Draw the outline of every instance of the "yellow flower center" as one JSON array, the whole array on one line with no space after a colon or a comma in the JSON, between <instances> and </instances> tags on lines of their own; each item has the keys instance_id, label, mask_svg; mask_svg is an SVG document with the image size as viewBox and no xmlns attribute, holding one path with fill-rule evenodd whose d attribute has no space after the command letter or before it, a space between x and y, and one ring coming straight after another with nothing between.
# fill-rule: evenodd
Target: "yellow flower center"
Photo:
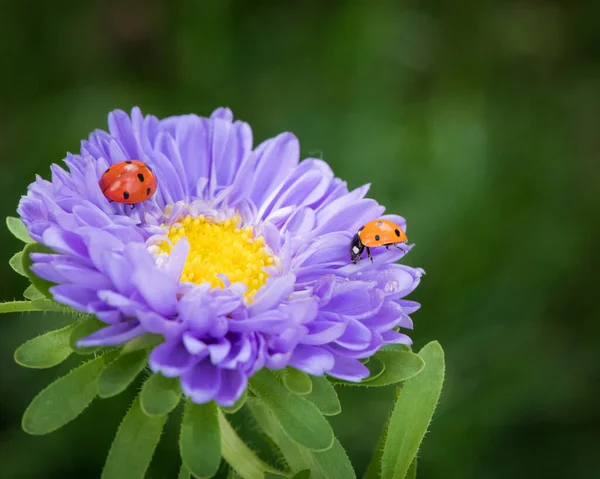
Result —
<instances>
[{"instance_id":1,"label":"yellow flower center","mask_svg":"<svg viewBox=\"0 0 600 479\"><path fill-rule=\"evenodd\" d=\"M239 218L232 218L218 223L214 223L201 216L196 218L187 215L176 225L169 228L167 235L173 246L184 237L187 237L190 248L181 277L181 281L199 284L208 282L214 287L224 288L224 283L216 274L221 274L227 277L231 283L239 282L247 286L245 297L247 301L251 301L256 293L266 282L269 275L263 269L274 264L274 258L266 251L263 238L253 236L252 227L238 228ZM158 245L160 252L170 254L172 246L166 241Z\"/></svg>"}]
</instances>

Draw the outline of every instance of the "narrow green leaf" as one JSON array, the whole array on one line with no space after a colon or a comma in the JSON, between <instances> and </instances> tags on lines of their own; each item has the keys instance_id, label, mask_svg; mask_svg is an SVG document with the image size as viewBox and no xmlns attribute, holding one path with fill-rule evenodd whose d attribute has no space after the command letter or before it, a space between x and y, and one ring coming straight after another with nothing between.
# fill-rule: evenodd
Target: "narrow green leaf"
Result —
<instances>
[{"instance_id":1,"label":"narrow green leaf","mask_svg":"<svg viewBox=\"0 0 600 479\"><path fill-rule=\"evenodd\" d=\"M40 300L42 300L46 297L34 286L30 284L26 289L23 294L24 298L25 298L31 301Z\"/></svg>"},{"instance_id":2,"label":"narrow green leaf","mask_svg":"<svg viewBox=\"0 0 600 479\"><path fill-rule=\"evenodd\" d=\"M78 321L72 332L70 339L71 346L76 353L84 355L93 353L99 349L99 346L87 347L77 347L77 341L90 335L108 325L99 320L94 316L88 315Z\"/></svg>"},{"instance_id":3,"label":"narrow green leaf","mask_svg":"<svg viewBox=\"0 0 600 479\"><path fill-rule=\"evenodd\" d=\"M74 325L72 324L61 329L49 332L32 339L19 346L15 352L14 357L15 361L22 366L32 368L49 368L59 364L67 358L72 352L69 339Z\"/></svg>"},{"instance_id":4,"label":"narrow green leaf","mask_svg":"<svg viewBox=\"0 0 600 479\"><path fill-rule=\"evenodd\" d=\"M40 307L33 302L29 301L12 301L10 302L0 302L0 313L30 312L35 311L44 311Z\"/></svg>"},{"instance_id":5,"label":"narrow green leaf","mask_svg":"<svg viewBox=\"0 0 600 479\"><path fill-rule=\"evenodd\" d=\"M382 432L380 436L377 444L367 469L364 475L363 474L363 479L381 479L381 461L387 435L387 430L389 423L389 418L385 424ZM401 388L396 388L396 399L401 392Z\"/></svg>"},{"instance_id":6,"label":"narrow green leaf","mask_svg":"<svg viewBox=\"0 0 600 479\"><path fill-rule=\"evenodd\" d=\"M123 353L127 353L143 349L147 349L151 348L165 341L163 335L148 333L146 333L133 339L126 343L123 347Z\"/></svg>"},{"instance_id":7,"label":"narrow green leaf","mask_svg":"<svg viewBox=\"0 0 600 479\"><path fill-rule=\"evenodd\" d=\"M419 353L427 365L421 373L406 381L393 409L388 428L387 437L382 458L382 479L404 479L412 461L416 455L420 444L427 430L440 395L444 378L444 353L439 343L434 341L426 345Z\"/></svg>"},{"instance_id":8,"label":"narrow green leaf","mask_svg":"<svg viewBox=\"0 0 600 479\"><path fill-rule=\"evenodd\" d=\"M177 479L190 479L190 473L186 466L183 464L182 463Z\"/></svg>"},{"instance_id":9,"label":"narrow green leaf","mask_svg":"<svg viewBox=\"0 0 600 479\"><path fill-rule=\"evenodd\" d=\"M315 404L322 414L327 416L336 415L341 412L341 405L338 398L337 393L334 387L325 377L313 376L312 379L312 392L305 397Z\"/></svg>"},{"instance_id":10,"label":"narrow green leaf","mask_svg":"<svg viewBox=\"0 0 600 479\"><path fill-rule=\"evenodd\" d=\"M270 473L279 474L279 472L261 460L241 439L237 434L222 412L219 412L218 417L221 434L221 443L223 459L240 475L245 479L262 479L264 475Z\"/></svg>"},{"instance_id":11,"label":"narrow green leaf","mask_svg":"<svg viewBox=\"0 0 600 479\"><path fill-rule=\"evenodd\" d=\"M296 394L303 395L309 394L312 390L312 384L311 379L307 373L294 368L288 367L283 370L281 374L284 385L292 392Z\"/></svg>"},{"instance_id":12,"label":"narrow green leaf","mask_svg":"<svg viewBox=\"0 0 600 479\"><path fill-rule=\"evenodd\" d=\"M183 462L193 476L202 478L211 477L217 472L221 459L221 441L218 414L218 408L215 402L200 405L187 401L181 427L179 443L181 457Z\"/></svg>"},{"instance_id":13,"label":"narrow green leaf","mask_svg":"<svg viewBox=\"0 0 600 479\"><path fill-rule=\"evenodd\" d=\"M416 479L417 475L417 458L416 455L412 462L405 477L405 479Z\"/></svg>"},{"instance_id":14,"label":"narrow green leaf","mask_svg":"<svg viewBox=\"0 0 600 479\"><path fill-rule=\"evenodd\" d=\"M112 443L102 474L102 479L143 479L160 438L166 417L148 417L141 410L139 400L137 398L123 420Z\"/></svg>"},{"instance_id":15,"label":"narrow green leaf","mask_svg":"<svg viewBox=\"0 0 600 479\"><path fill-rule=\"evenodd\" d=\"M292 479L311 479L311 473L310 469L308 469L300 471L294 475Z\"/></svg>"},{"instance_id":16,"label":"narrow green leaf","mask_svg":"<svg viewBox=\"0 0 600 479\"><path fill-rule=\"evenodd\" d=\"M263 475L264 479L286 479L287 476L275 473L268 472Z\"/></svg>"},{"instance_id":17,"label":"narrow green leaf","mask_svg":"<svg viewBox=\"0 0 600 479\"><path fill-rule=\"evenodd\" d=\"M39 243L29 243L24 247L22 258L22 265L25 272L31 283L46 297L52 299L52 296L48 289L54 285L54 284L37 276L31 270L31 266L33 265L33 261L30 257L30 253L55 253L53 250Z\"/></svg>"},{"instance_id":18,"label":"narrow green leaf","mask_svg":"<svg viewBox=\"0 0 600 479\"><path fill-rule=\"evenodd\" d=\"M239 399L237 400L233 406L221 406L221 409L227 414L233 414L240 410L244 405L248 397L247 388L243 391L243 392Z\"/></svg>"},{"instance_id":19,"label":"narrow green leaf","mask_svg":"<svg viewBox=\"0 0 600 479\"><path fill-rule=\"evenodd\" d=\"M52 383L38 394L25 411L22 422L22 426L25 432L34 435L46 434L58 429L76 418L92 401L97 393L97 380L104 366L104 360L101 356L80 366Z\"/></svg>"},{"instance_id":20,"label":"narrow green leaf","mask_svg":"<svg viewBox=\"0 0 600 479\"><path fill-rule=\"evenodd\" d=\"M347 455L338 440L334 439L333 446L326 451L319 452L308 449L290 440L277 420L263 402L249 399L248 405L259 425L278 447L289 465L293 471L301 471L309 467L312 474L312 479L329 479L334 478L355 479L356 475Z\"/></svg>"},{"instance_id":21,"label":"narrow green leaf","mask_svg":"<svg viewBox=\"0 0 600 479\"><path fill-rule=\"evenodd\" d=\"M375 358L384 363L385 367L384 371L378 376L372 379L368 378L361 383L365 386L384 386L404 381L420 373L426 365L422 357L412 352L396 351L380 351L376 354Z\"/></svg>"},{"instance_id":22,"label":"narrow green leaf","mask_svg":"<svg viewBox=\"0 0 600 479\"><path fill-rule=\"evenodd\" d=\"M104 398L112 397L121 393L130 385L146 366L147 362L147 351L142 350L122 355L108 365L99 377L98 386L98 393L99 397Z\"/></svg>"},{"instance_id":23,"label":"narrow green leaf","mask_svg":"<svg viewBox=\"0 0 600 479\"><path fill-rule=\"evenodd\" d=\"M171 412L179 403L181 396L181 390L178 378L167 378L160 374L153 374L145 381L140 394L140 401L143 412L150 416L154 416L165 415Z\"/></svg>"},{"instance_id":24,"label":"narrow green leaf","mask_svg":"<svg viewBox=\"0 0 600 479\"><path fill-rule=\"evenodd\" d=\"M332 446L334 438L333 432L328 422L313 403L299 396L288 391L270 371L262 369L252 377L251 382L252 387L268 406L290 439L312 450L327 450Z\"/></svg>"},{"instance_id":25,"label":"narrow green leaf","mask_svg":"<svg viewBox=\"0 0 600 479\"><path fill-rule=\"evenodd\" d=\"M8 229L15 237L23 242L28 243L33 243L34 241L30 236L25 225L20 218L12 217L7 217L6 222Z\"/></svg>"},{"instance_id":26,"label":"narrow green leaf","mask_svg":"<svg viewBox=\"0 0 600 479\"><path fill-rule=\"evenodd\" d=\"M13 270L22 276L27 277L27 274L23 266L22 260L23 254L22 252L19 252L14 255L13 255L9 261L9 265L11 266Z\"/></svg>"}]
</instances>

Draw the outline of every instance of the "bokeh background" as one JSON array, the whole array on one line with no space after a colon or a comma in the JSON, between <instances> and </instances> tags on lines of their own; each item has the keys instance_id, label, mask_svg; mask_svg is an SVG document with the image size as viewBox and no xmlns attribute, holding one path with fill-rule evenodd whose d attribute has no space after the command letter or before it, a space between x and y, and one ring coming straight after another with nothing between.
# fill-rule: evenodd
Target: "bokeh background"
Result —
<instances>
[{"instance_id":1,"label":"bokeh background","mask_svg":"<svg viewBox=\"0 0 600 479\"><path fill-rule=\"evenodd\" d=\"M408 219L410 240L418 245L405 261L428 272L413 297L424 305L414 316L416 350L433 338L441 341L447 353L448 374L442 401L420 453L419 478L599 478L600 306L598 299L600 260L600 54L599 3L582 1L324 2L137 0L26 2L2 1L0 17L0 216L14 215L18 201L37 172L48 178L50 162L58 162L95 128L105 128L108 110L135 106L159 116L193 112L206 115L222 104L252 125L257 142L288 129L300 138L303 155L324 158L352 188L371 181L371 195ZM52 370L25 370L13 362L12 351L26 339L65 323L55 314L0 317L0 478L97 478L115 430L135 391L113 399L95 402L77 421L47 437L30 437L20 430L20 416L36 392L75 363L70 361ZM359 473L364 470L390 408L393 390L341 390L344 412L331 420ZM9 269L8 260L21 245L0 228L0 300L19 298L27 282ZM172 420L147 477L174 478L178 467L176 448L177 420Z\"/></svg>"}]
</instances>

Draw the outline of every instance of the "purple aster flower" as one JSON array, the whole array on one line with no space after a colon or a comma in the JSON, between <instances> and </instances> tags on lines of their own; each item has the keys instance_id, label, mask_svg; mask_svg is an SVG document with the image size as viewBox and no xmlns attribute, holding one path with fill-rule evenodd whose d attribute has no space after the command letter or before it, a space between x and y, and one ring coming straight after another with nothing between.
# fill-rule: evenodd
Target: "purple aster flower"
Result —
<instances>
[{"instance_id":1,"label":"purple aster flower","mask_svg":"<svg viewBox=\"0 0 600 479\"><path fill-rule=\"evenodd\" d=\"M109 114L109 133L97 130L81 146L81 153L64 159L68 170L53 164L51 182L38 177L21 200L18 211L33 239L51 248L56 254L32 254L34 273L55 284L50 291L56 301L98 317L107 326L78 342L80 346L117 346L147 333L161 335L165 340L153 348L148 362L152 370L168 377L179 377L183 391L197 404L214 400L221 405L232 405L245 390L249 377L263 367L275 369L291 366L312 375L328 375L357 383L370 374L361 361L388 343L411 344L410 338L397 329L413 327L409 315L420 306L403 298L416 288L424 271L395 263L406 251L380 248L373 250L374 262L365 259L354 265L347 254L352 237L363 223L379 218L388 219L406 229L405 219L395 215L383 215L385 209L372 199L365 198L369 185L348 192L346 183L336 177L325 162L311 158L299 162L299 143L295 136L285 132L254 147L250 125L234 120L230 109L219 108L208 118L188 115L158 119L134 108L130 117L121 110ZM112 165L132 158L150 165L158 180L156 195L135 207L109 202L98 185L102 173Z\"/></svg>"}]
</instances>

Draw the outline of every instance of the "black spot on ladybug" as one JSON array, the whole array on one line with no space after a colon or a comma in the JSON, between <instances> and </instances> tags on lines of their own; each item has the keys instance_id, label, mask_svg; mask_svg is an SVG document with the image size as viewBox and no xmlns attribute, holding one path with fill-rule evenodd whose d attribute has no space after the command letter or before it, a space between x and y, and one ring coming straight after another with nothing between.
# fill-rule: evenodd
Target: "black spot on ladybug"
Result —
<instances>
[{"instance_id":1,"label":"black spot on ladybug","mask_svg":"<svg viewBox=\"0 0 600 479\"><path fill-rule=\"evenodd\" d=\"M360 227L358 231L362 231L364 229L364 225Z\"/></svg>"},{"instance_id":2,"label":"black spot on ladybug","mask_svg":"<svg viewBox=\"0 0 600 479\"><path fill-rule=\"evenodd\" d=\"M146 192L147 196L149 196L151 192L151 188L147 188Z\"/></svg>"},{"instance_id":3,"label":"black spot on ladybug","mask_svg":"<svg viewBox=\"0 0 600 479\"><path fill-rule=\"evenodd\" d=\"M130 160L125 161L126 164L130 164L133 162Z\"/></svg>"},{"instance_id":4,"label":"black spot on ladybug","mask_svg":"<svg viewBox=\"0 0 600 479\"><path fill-rule=\"evenodd\" d=\"M382 224L382 221L378 221L377 224L377 226L380 226L378 227L382 226L383 222Z\"/></svg>"},{"instance_id":5,"label":"black spot on ladybug","mask_svg":"<svg viewBox=\"0 0 600 479\"><path fill-rule=\"evenodd\" d=\"M110 171L110 167L105 170L105 174L109 172Z\"/></svg>"},{"instance_id":6,"label":"black spot on ladybug","mask_svg":"<svg viewBox=\"0 0 600 479\"><path fill-rule=\"evenodd\" d=\"M129 192L125 191L123 193L123 197L126 201L128 199L130 195L129 196Z\"/></svg>"},{"instance_id":7,"label":"black spot on ladybug","mask_svg":"<svg viewBox=\"0 0 600 479\"><path fill-rule=\"evenodd\" d=\"M400 237L400 233L399 229L395 229L395 232L396 236Z\"/></svg>"},{"instance_id":8,"label":"black spot on ladybug","mask_svg":"<svg viewBox=\"0 0 600 479\"><path fill-rule=\"evenodd\" d=\"M140 181L140 182L144 182L144 177L142 173L138 173L138 175L137 176Z\"/></svg>"},{"instance_id":9,"label":"black spot on ladybug","mask_svg":"<svg viewBox=\"0 0 600 479\"><path fill-rule=\"evenodd\" d=\"M379 235L375 235L375 240L378 241L380 240L380 236Z\"/></svg>"}]
</instances>

